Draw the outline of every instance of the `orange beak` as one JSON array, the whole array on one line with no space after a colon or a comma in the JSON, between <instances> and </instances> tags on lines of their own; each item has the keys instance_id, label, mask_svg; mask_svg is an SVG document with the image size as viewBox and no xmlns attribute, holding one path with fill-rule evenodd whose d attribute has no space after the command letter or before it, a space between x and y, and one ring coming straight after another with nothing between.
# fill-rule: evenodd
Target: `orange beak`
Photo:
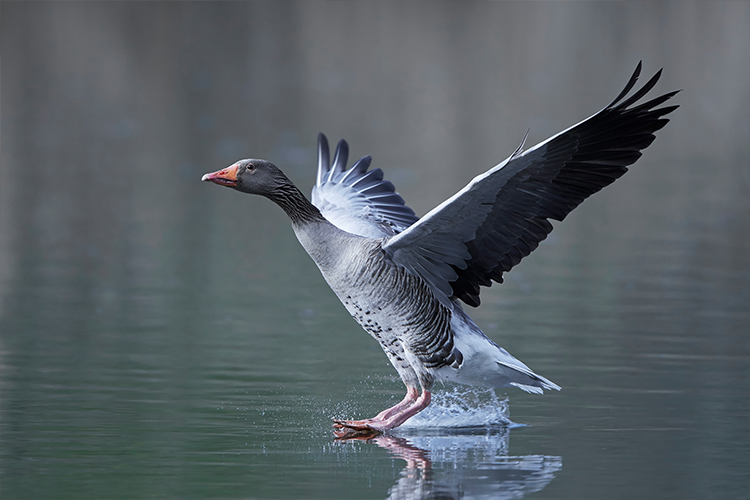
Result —
<instances>
[{"instance_id":1,"label":"orange beak","mask_svg":"<svg viewBox=\"0 0 750 500\"><path fill-rule=\"evenodd\" d=\"M237 187L237 175L238 165L234 164L224 169L211 173L204 174L201 180L210 182L229 187Z\"/></svg>"}]
</instances>

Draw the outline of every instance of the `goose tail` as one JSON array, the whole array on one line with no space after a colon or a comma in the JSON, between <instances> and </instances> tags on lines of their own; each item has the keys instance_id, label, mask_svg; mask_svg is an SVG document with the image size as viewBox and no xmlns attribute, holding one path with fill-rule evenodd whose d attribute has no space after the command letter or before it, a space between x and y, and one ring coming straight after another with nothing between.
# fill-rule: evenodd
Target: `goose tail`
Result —
<instances>
[{"instance_id":1,"label":"goose tail","mask_svg":"<svg viewBox=\"0 0 750 500\"><path fill-rule=\"evenodd\" d=\"M452 323L455 348L459 350L463 356L463 361L459 367L445 367L441 374L444 379L463 384L497 388L510 387L515 387L527 392L537 394L542 394L544 390L561 390L560 386L533 371L527 366L483 334L479 328L463 310L458 306L454 311Z\"/></svg>"}]
</instances>

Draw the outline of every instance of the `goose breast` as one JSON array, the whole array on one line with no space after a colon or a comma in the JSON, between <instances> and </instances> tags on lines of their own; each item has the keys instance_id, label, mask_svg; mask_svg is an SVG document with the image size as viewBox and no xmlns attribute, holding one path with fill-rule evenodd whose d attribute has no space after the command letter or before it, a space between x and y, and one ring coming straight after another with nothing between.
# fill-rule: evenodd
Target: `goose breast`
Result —
<instances>
[{"instance_id":1,"label":"goose breast","mask_svg":"<svg viewBox=\"0 0 750 500\"><path fill-rule=\"evenodd\" d=\"M428 370L455 363L458 354L454 354L453 333L451 326L451 311L436 298L427 284L387 258L381 247L382 241L363 238L354 238L349 242L350 247L336 263L327 268L321 268L322 274L334 292L357 323L379 342L393 362L407 362L419 374L428 377Z\"/></svg>"}]
</instances>

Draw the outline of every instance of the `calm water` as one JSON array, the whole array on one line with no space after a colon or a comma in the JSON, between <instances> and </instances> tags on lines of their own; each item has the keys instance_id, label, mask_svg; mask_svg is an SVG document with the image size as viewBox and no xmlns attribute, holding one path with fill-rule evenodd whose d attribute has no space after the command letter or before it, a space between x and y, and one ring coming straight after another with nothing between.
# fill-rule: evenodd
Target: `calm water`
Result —
<instances>
[{"instance_id":1,"label":"calm water","mask_svg":"<svg viewBox=\"0 0 750 500\"><path fill-rule=\"evenodd\" d=\"M363 2L357 7L326 3L2 3L2 154L0 217L0 498L267 498L289 499L546 498L738 499L750 497L750 192L747 31L750 9L744 2L643 4L470 3L466 10L444 3L425 16L419 8ZM530 125L532 144L598 109L617 94L638 59L647 57L646 73L665 65L664 92L681 86L680 109L631 173L577 210L501 284L483 291L483 307L469 312L488 335L564 390L539 397L512 390L494 393L445 386L426 416L373 441L334 441L331 418L371 416L402 397L404 389L379 347L350 319L295 239L283 213L269 202L203 183L199 176L247 155L278 161L306 193L314 178L314 135L320 130L349 138L354 155L372 154L416 212L423 213L512 150ZM511 44L530 33L537 43ZM593 27L619 25L607 35Z\"/></svg>"},{"instance_id":2,"label":"calm water","mask_svg":"<svg viewBox=\"0 0 750 500\"><path fill-rule=\"evenodd\" d=\"M686 258L683 244L698 241L678 232L634 245L609 234L610 242L552 241L534 261L512 273L508 284L493 289L475 316L493 337L565 389L540 397L509 391L509 418L528 427L508 429L499 424L466 430L410 427L371 442L339 443L332 439L330 418L369 416L401 397L403 390L379 349L344 312L306 257L297 252L287 227L267 243L279 251L270 255L249 236L229 229L214 238L248 250L233 271L221 276L226 265L201 252L171 269L146 257L125 263L129 271L115 271L108 254L58 256L52 261L40 260L30 244L3 300L1 493L10 498L94 497L427 498L439 492L454 498L514 498L540 490L539 498L595 497L712 498L741 498L748 490L748 274L727 269L725 261L706 266L700 254ZM486 394L468 393L465 423L503 422L501 418L472 419L489 402ZM646 246L653 258L644 265L642 249L627 258L602 256L602 246ZM149 243L137 238L128 242L135 256L151 254ZM681 257L701 265L678 267L670 264ZM450 423L451 401L439 405ZM247 198L248 210L264 202ZM578 252L593 252L589 259L575 258ZM699 239L716 236L709 228ZM501 400L490 407L504 409Z\"/></svg>"}]
</instances>

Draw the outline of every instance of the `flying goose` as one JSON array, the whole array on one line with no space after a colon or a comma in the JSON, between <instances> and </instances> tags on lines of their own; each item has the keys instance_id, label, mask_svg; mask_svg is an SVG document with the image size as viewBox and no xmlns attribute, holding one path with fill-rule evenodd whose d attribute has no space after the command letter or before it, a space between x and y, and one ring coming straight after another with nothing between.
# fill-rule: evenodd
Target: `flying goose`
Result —
<instances>
[{"instance_id":1,"label":"flying goose","mask_svg":"<svg viewBox=\"0 0 750 500\"><path fill-rule=\"evenodd\" d=\"M654 132L665 126L676 105L657 108L680 91L670 92L641 104L636 103L656 85L662 70L628 98L641 72L641 62L623 90L605 109L525 151L522 144L503 162L473 179L467 186L419 219L378 169L369 170L372 158L365 156L347 170L348 144L340 140L331 165L327 138L321 133L318 138L318 172L311 203L274 163L258 159L243 159L224 169L204 175L201 180L269 198L287 213L297 238L349 313L380 344L408 390L402 401L367 420L333 420L339 432L380 432L397 427L430 404L432 386L438 380L496 388L513 386L533 394L561 387L535 372L483 334L459 303L479 306L480 287L503 282L503 275L533 251L553 228L548 219L560 221L583 200L623 175L655 138Z\"/></svg>"}]
</instances>

